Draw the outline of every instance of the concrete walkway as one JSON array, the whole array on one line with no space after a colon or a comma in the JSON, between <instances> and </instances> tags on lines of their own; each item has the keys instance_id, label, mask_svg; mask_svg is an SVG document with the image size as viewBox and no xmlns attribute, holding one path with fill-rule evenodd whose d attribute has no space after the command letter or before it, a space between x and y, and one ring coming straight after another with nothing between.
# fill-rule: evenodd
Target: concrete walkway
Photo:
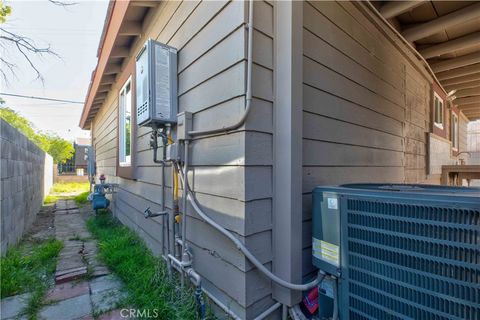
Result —
<instances>
[{"instance_id":1,"label":"concrete walkway","mask_svg":"<svg viewBox=\"0 0 480 320\"><path fill-rule=\"evenodd\" d=\"M90 208L78 208L72 200L59 200L55 206L54 217L54 226L56 238L64 242L64 247L59 255L55 275L55 286L48 291L44 299L46 304L38 314L38 319L54 320L77 320L98 319L102 320L127 319L120 316L120 302L125 297L125 293L122 289L122 284L115 276L111 275L107 267L98 261L97 256L98 251L96 242L92 238L86 227L86 220L91 214ZM28 301L29 293L3 299L1 303L1 319L22 319L21 315Z\"/></svg>"}]
</instances>

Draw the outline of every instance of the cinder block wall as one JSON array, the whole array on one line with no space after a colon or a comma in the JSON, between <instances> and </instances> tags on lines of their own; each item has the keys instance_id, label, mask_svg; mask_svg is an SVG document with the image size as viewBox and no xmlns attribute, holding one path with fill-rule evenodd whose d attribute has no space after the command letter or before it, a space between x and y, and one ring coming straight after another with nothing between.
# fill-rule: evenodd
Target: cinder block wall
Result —
<instances>
[{"instance_id":1,"label":"cinder block wall","mask_svg":"<svg viewBox=\"0 0 480 320\"><path fill-rule=\"evenodd\" d=\"M1 255L4 256L9 247L17 243L25 231L27 231L35 219L37 213L42 205L44 197L48 192L52 184L53 178L51 173L47 171L53 169L52 158L44 152L22 134L0 118L0 146L1 150L0 167L1 183L0 188L1 200L0 212L1 220Z\"/></svg>"}]
</instances>

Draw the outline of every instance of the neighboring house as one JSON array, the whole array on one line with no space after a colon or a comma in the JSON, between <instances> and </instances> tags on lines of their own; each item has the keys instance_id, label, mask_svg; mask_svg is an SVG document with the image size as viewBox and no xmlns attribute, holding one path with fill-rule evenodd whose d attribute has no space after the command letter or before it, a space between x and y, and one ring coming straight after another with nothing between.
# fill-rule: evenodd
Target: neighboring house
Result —
<instances>
[{"instance_id":1,"label":"neighboring house","mask_svg":"<svg viewBox=\"0 0 480 320\"><path fill-rule=\"evenodd\" d=\"M468 123L467 135L468 141L466 150L469 154L465 156L465 158L468 164L476 164L480 165L480 121L477 121Z\"/></svg>"},{"instance_id":2,"label":"neighboring house","mask_svg":"<svg viewBox=\"0 0 480 320\"><path fill-rule=\"evenodd\" d=\"M265 266L285 280L301 283L316 273L311 261L311 191L316 186L355 182L440 183L440 165L454 162L466 146L467 121L480 118L478 94L478 43L457 41L453 46L447 34L457 38L479 31L480 24L471 22L473 12L478 12L478 5L461 2L376 2L386 21L366 2L293 2L255 1L253 13L253 102L245 124L232 132L195 138L191 143L190 183L202 208L216 221L236 234ZM93 74L80 124L83 129L90 129L98 174L105 174L108 181L120 184L110 208L122 222L138 232L156 255L165 249L160 218L144 219L143 212L147 206L159 211L162 206L162 169L152 161L153 153L149 144L151 128L137 126L135 111L135 59L148 37L178 49L178 111L192 111L195 131L229 126L243 116L246 102L248 23L249 2L230 1L111 1L98 52L98 64ZM202 277L202 287L241 319L252 319L278 301L291 306L301 300L300 294L272 284L228 240L200 219L189 206L187 238L193 253L193 266ZM164 182L167 190L164 202L168 210L172 209L172 172L167 166ZM424 26L425 22L437 19L440 14L447 23ZM125 132L131 132L127 151L125 147ZM429 67L419 54L428 58ZM414 51L407 41L420 50Z\"/></svg>"},{"instance_id":3,"label":"neighboring house","mask_svg":"<svg viewBox=\"0 0 480 320\"><path fill-rule=\"evenodd\" d=\"M76 167L78 167L86 169L87 167L88 159L88 155L89 149L91 145L91 139L87 138L76 138L74 144L74 151L75 149L74 158L74 163Z\"/></svg>"},{"instance_id":4,"label":"neighboring house","mask_svg":"<svg viewBox=\"0 0 480 320\"><path fill-rule=\"evenodd\" d=\"M86 176L86 172L88 163L88 156L89 150L91 146L91 139L87 138L75 138L73 145L74 149L74 153L71 158L67 160L63 163L58 163L58 174L65 174L69 175L74 174L78 174L77 169L83 169Z\"/></svg>"}]
</instances>

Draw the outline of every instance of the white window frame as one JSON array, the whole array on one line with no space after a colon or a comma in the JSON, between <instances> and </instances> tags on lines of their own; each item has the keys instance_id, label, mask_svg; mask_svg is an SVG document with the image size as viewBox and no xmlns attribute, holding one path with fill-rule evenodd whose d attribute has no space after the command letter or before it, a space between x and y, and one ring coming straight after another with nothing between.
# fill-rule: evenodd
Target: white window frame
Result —
<instances>
[{"instance_id":1,"label":"white window frame","mask_svg":"<svg viewBox=\"0 0 480 320\"><path fill-rule=\"evenodd\" d=\"M443 130L444 128L444 101L438 94L434 92L434 98L433 109L434 107L433 117L434 125L439 128ZM437 103L436 105L437 100L438 100L440 108L437 108ZM437 111L439 111L438 116L439 114L440 119L437 119ZM438 122L436 121L439 120Z\"/></svg>"},{"instance_id":2,"label":"white window frame","mask_svg":"<svg viewBox=\"0 0 480 320\"><path fill-rule=\"evenodd\" d=\"M451 129L452 150L457 151L458 151L459 137L459 119L457 114L453 112L451 114L451 126L450 131Z\"/></svg>"},{"instance_id":3,"label":"white window frame","mask_svg":"<svg viewBox=\"0 0 480 320\"><path fill-rule=\"evenodd\" d=\"M132 127L130 130L130 155L128 156L126 155L125 144L125 133L126 109L129 103L130 115L130 125L132 125L132 111L133 106L132 101L132 83L130 76L122 87L119 93L119 103L118 101L119 109L119 165L123 167L127 167L131 166L132 146ZM129 92L125 91L129 85ZM128 97L130 98L123 98Z\"/></svg>"}]
</instances>

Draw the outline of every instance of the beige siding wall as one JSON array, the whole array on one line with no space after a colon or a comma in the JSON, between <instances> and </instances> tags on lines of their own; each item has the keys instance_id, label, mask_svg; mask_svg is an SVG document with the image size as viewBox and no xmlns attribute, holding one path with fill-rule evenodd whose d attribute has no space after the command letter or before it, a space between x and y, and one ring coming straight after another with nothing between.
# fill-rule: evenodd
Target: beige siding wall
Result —
<instances>
[{"instance_id":1,"label":"beige siding wall","mask_svg":"<svg viewBox=\"0 0 480 320\"><path fill-rule=\"evenodd\" d=\"M311 190L317 185L331 185L355 182L403 182L420 183L426 180L426 156L431 90L431 79L411 62L408 52L400 48L359 9L359 5L350 2L310 1L304 3L303 30L303 80L303 104L304 108L303 129L303 193L304 275L315 270L311 264Z\"/></svg>"},{"instance_id":2,"label":"beige siding wall","mask_svg":"<svg viewBox=\"0 0 480 320\"><path fill-rule=\"evenodd\" d=\"M468 151L468 125L469 121L467 117L461 112L460 111L459 118L459 152L466 151Z\"/></svg>"},{"instance_id":3,"label":"beige siding wall","mask_svg":"<svg viewBox=\"0 0 480 320\"><path fill-rule=\"evenodd\" d=\"M272 21L258 19L254 39L256 48L254 69L255 79L262 79L262 84L255 87L252 116L245 126L231 134L199 138L192 142L190 181L200 204L210 216L232 231L251 248L259 259L267 265L271 260L271 185L271 153L257 154L255 149L262 145L271 146L272 78L273 59L272 52ZM178 49L178 74L179 112L186 110L194 113L194 129L207 129L228 125L237 121L244 111L245 98L246 44L246 20L249 5L240 1L164 1L143 23L144 35L134 43L130 60L134 58L147 38L152 38ZM152 161L152 151L149 146L150 128L137 129L136 181L116 177L118 92L123 84L116 82L93 123L93 142L96 152L97 172L106 174L109 180L120 184L119 191L114 197L112 207L116 216L124 223L137 231L156 254L162 251L161 218L145 219L142 213L148 205L153 210L160 210L162 201L161 168ZM203 276L203 285L241 317L253 317L271 305L270 283L256 272L229 240L204 223L188 208L190 217L187 232L194 258L194 268ZM169 210L172 206L171 186L172 172L166 169L166 204ZM260 1L256 5L258 14L272 15L271 6Z\"/></svg>"}]
</instances>

